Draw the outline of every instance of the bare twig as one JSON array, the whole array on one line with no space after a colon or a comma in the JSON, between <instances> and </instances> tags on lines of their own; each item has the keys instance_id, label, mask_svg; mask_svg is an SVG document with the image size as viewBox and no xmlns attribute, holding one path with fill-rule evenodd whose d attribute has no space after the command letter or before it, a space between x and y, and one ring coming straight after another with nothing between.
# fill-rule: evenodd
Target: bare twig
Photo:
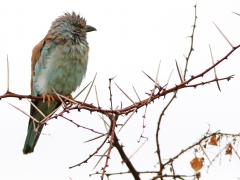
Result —
<instances>
[{"instance_id":1,"label":"bare twig","mask_svg":"<svg viewBox=\"0 0 240 180\"><path fill-rule=\"evenodd\" d=\"M54 93L54 95L55 93L65 108L67 106L60 96L60 94L57 93L53 87L52 88L52 89ZM64 96L61 95L63 98Z\"/></svg>"},{"instance_id":2,"label":"bare twig","mask_svg":"<svg viewBox=\"0 0 240 180\"><path fill-rule=\"evenodd\" d=\"M116 122L118 118L118 116L109 116L109 117L111 120L111 124L112 124L110 129L109 132L110 136L111 136L109 144L109 146L106 159L104 167L102 168L102 172L101 179L103 180L105 172L106 172L106 168L108 167L108 162L110 158L111 151L113 147L113 144L115 133Z\"/></svg>"},{"instance_id":3,"label":"bare twig","mask_svg":"<svg viewBox=\"0 0 240 180\"><path fill-rule=\"evenodd\" d=\"M9 92L10 76L9 69L9 65L8 54L7 56L7 91L5 92Z\"/></svg>"},{"instance_id":4,"label":"bare twig","mask_svg":"<svg viewBox=\"0 0 240 180\"><path fill-rule=\"evenodd\" d=\"M112 78L109 78L109 88L110 100L109 98L111 106L110 109L113 110L112 96L111 85L112 80L116 77L116 76Z\"/></svg>"},{"instance_id":5,"label":"bare twig","mask_svg":"<svg viewBox=\"0 0 240 180\"><path fill-rule=\"evenodd\" d=\"M138 171L135 168L125 153L123 149L123 146L119 144L119 140L116 134L115 133L113 145L115 146L118 151L121 157L123 162L125 163L129 170L129 174L130 173L133 175L134 179L135 180L141 180L139 175L140 175Z\"/></svg>"},{"instance_id":6,"label":"bare twig","mask_svg":"<svg viewBox=\"0 0 240 180\"><path fill-rule=\"evenodd\" d=\"M103 157L106 157L105 153L106 154L108 152L108 148L103 154L104 155L100 155L100 157L93 169L94 170L98 164L99 164ZM95 156L97 156L96 154Z\"/></svg>"},{"instance_id":7,"label":"bare twig","mask_svg":"<svg viewBox=\"0 0 240 180\"><path fill-rule=\"evenodd\" d=\"M19 108L15 106L10 103L7 103L18 110L33 120L38 123L40 122L32 116L28 114Z\"/></svg>"},{"instance_id":8,"label":"bare twig","mask_svg":"<svg viewBox=\"0 0 240 180\"><path fill-rule=\"evenodd\" d=\"M126 97L134 104L136 103L122 90L115 82L115 84Z\"/></svg>"},{"instance_id":9,"label":"bare twig","mask_svg":"<svg viewBox=\"0 0 240 180\"><path fill-rule=\"evenodd\" d=\"M213 66L214 64L214 60L211 48L210 44L209 46L210 51L212 62ZM217 79L217 76L216 69L214 66L214 71L215 79ZM218 81L216 81L219 91L221 91L220 86Z\"/></svg>"},{"instance_id":10,"label":"bare twig","mask_svg":"<svg viewBox=\"0 0 240 180\"><path fill-rule=\"evenodd\" d=\"M204 149L200 143L199 145L201 148L205 156L206 156L212 166L212 163L210 159Z\"/></svg>"},{"instance_id":11,"label":"bare twig","mask_svg":"<svg viewBox=\"0 0 240 180\"><path fill-rule=\"evenodd\" d=\"M118 132L120 132L122 128L123 128L133 115L136 111L138 109L135 109L132 113L127 119L119 130Z\"/></svg>"},{"instance_id":12,"label":"bare twig","mask_svg":"<svg viewBox=\"0 0 240 180\"><path fill-rule=\"evenodd\" d=\"M92 83L90 81L77 95L72 99L76 99L88 86Z\"/></svg>"},{"instance_id":13,"label":"bare twig","mask_svg":"<svg viewBox=\"0 0 240 180\"><path fill-rule=\"evenodd\" d=\"M177 61L175 60L176 65L179 77L181 81L181 84L183 82L183 78L178 65Z\"/></svg>"},{"instance_id":14,"label":"bare twig","mask_svg":"<svg viewBox=\"0 0 240 180\"><path fill-rule=\"evenodd\" d=\"M196 9L196 5L194 6L195 10L195 15L193 28L192 33L190 37L191 39L191 43L189 52L187 58L185 55L186 61L186 62L184 70L184 76L183 74L184 82L186 80L186 76L188 64L189 58L190 60L191 53L192 53L194 49L193 48L193 43L194 37L193 39L194 35L196 26L197 14Z\"/></svg>"},{"instance_id":15,"label":"bare twig","mask_svg":"<svg viewBox=\"0 0 240 180\"><path fill-rule=\"evenodd\" d=\"M96 73L90 87L88 92L87 93L87 94L83 102L84 103L85 103L88 96L91 90L96 78L97 73Z\"/></svg>"},{"instance_id":16,"label":"bare twig","mask_svg":"<svg viewBox=\"0 0 240 180\"><path fill-rule=\"evenodd\" d=\"M104 136L107 135L107 134L96 131L90 128L85 127L80 125L76 123L72 120L66 117L62 116L61 117L68 121L72 123L78 127L80 127L84 129L89 130L95 133L100 134Z\"/></svg>"},{"instance_id":17,"label":"bare twig","mask_svg":"<svg viewBox=\"0 0 240 180\"><path fill-rule=\"evenodd\" d=\"M148 140L149 139L145 139L145 141L137 148L133 154L128 157L130 159L137 153Z\"/></svg>"},{"instance_id":18,"label":"bare twig","mask_svg":"<svg viewBox=\"0 0 240 180\"><path fill-rule=\"evenodd\" d=\"M152 81L153 81L158 88L161 88L160 83L159 85L158 81L153 80L150 76L143 71L142 72Z\"/></svg>"},{"instance_id":19,"label":"bare twig","mask_svg":"<svg viewBox=\"0 0 240 180\"><path fill-rule=\"evenodd\" d=\"M80 166L84 163L87 163L89 159L91 159L97 152L98 154L98 152L103 146L107 140L109 136L108 134L105 139L101 144L96 150L93 154L92 154L86 159L80 163L73 166L69 167L69 169L79 166Z\"/></svg>"},{"instance_id":20,"label":"bare twig","mask_svg":"<svg viewBox=\"0 0 240 180\"><path fill-rule=\"evenodd\" d=\"M30 104L44 117L46 117L42 111L33 103L28 99L27 99Z\"/></svg>"},{"instance_id":21,"label":"bare twig","mask_svg":"<svg viewBox=\"0 0 240 180\"><path fill-rule=\"evenodd\" d=\"M139 96L134 87L135 86L132 86L136 95L137 95L139 101L141 101L140 97Z\"/></svg>"},{"instance_id":22,"label":"bare twig","mask_svg":"<svg viewBox=\"0 0 240 180\"><path fill-rule=\"evenodd\" d=\"M167 89L169 82L173 72L173 68L169 76L165 87L164 90Z\"/></svg>"},{"instance_id":23,"label":"bare twig","mask_svg":"<svg viewBox=\"0 0 240 180\"><path fill-rule=\"evenodd\" d=\"M98 106L99 108L100 106L98 96L96 85L95 84L95 88L96 98Z\"/></svg>"},{"instance_id":24,"label":"bare twig","mask_svg":"<svg viewBox=\"0 0 240 180\"><path fill-rule=\"evenodd\" d=\"M232 48L234 48L234 47L228 39L223 33L217 25L213 22L213 23L222 35Z\"/></svg>"}]
</instances>

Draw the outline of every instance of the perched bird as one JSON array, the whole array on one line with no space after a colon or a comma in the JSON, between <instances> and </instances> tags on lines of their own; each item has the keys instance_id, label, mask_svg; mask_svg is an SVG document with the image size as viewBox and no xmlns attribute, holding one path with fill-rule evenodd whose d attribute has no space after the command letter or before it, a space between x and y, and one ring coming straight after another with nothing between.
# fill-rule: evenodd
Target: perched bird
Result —
<instances>
[{"instance_id":1,"label":"perched bird","mask_svg":"<svg viewBox=\"0 0 240 180\"><path fill-rule=\"evenodd\" d=\"M87 69L89 48L86 36L86 32L95 31L95 28L86 24L86 20L75 12L69 13L68 12L57 18L52 24L45 38L36 45L32 50L31 67L31 94L35 96L43 96L43 100L32 100L33 103L46 117L62 104L57 101L53 101L53 97L57 96L53 93L53 89L59 94L67 96L71 96L71 94L81 83L85 75ZM27 154L33 152L43 127L43 124L37 129L39 123L30 118L25 142L23 150L23 154ZM40 121L44 119L43 115L33 106L31 104L30 115L38 121ZM47 99L47 103L43 101Z\"/></svg>"}]
</instances>

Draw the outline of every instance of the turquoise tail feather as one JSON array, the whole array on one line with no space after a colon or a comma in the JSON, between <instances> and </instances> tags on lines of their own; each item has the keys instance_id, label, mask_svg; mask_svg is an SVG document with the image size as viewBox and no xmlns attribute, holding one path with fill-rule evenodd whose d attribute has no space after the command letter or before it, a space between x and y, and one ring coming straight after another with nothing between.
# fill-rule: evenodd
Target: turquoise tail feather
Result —
<instances>
[{"instance_id":1,"label":"turquoise tail feather","mask_svg":"<svg viewBox=\"0 0 240 180\"><path fill-rule=\"evenodd\" d=\"M39 126L38 125L38 123L33 121L30 117L28 127L27 134L25 142L23 149L23 154L25 154L32 153L34 150L34 148L38 140L44 125L43 125L39 128L38 129L38 133L35 133L33 123L35 123L35 127ZM33 100L32 102L36 105L45 116L47 116L58 107L61 103L59 102L51 101L50 107L49 108L47 102L43 103L43 101L41 100ZM34 117L36 120L41 121L44 117L31 105L30 113L32 117Z\"/></svg>"}]
</instances>

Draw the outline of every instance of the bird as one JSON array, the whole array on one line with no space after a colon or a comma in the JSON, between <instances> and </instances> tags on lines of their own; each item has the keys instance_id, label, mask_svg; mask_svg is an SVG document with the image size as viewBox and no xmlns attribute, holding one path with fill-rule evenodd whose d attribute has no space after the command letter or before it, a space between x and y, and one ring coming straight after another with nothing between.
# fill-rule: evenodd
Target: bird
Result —
<instances>
[{"instance_id":1,"label":"bird","mask_svg":"<svg viewBox=\"0 0 240 180\"><path fill-rule=\"evenodd\" d=\"M66 12L61 16L60 16L53 21L47 35L32 49L31 66L31 95L43 97L43 100L31 100L30 115L26 137L23 149L23 154L28 154L33 152L44 125L39 123L44 117L42 113L46 116L51 116L51 113L62 104L58 101L54 101L54 97L56 97L55 91L59 94L66 96L71 97L71 93L75 91L80 85L87 71L89 48L86 35L87 32L96 31L96 28L87 24L85 18L77 14L73 11L72 13Z\"/></svg>"}]
</instances>

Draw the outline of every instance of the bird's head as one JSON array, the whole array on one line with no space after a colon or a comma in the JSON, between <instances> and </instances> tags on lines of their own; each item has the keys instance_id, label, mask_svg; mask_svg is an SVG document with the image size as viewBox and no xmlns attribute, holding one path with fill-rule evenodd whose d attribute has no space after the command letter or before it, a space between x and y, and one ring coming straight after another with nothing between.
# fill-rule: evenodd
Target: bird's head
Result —
<instances>
[{"instance_id":1,"label":"bird's head","mask_svg":"<svg viewBox=\"0 0 240 180\"><path fill-rule=\"evenodd\" d=\"M82 17L74 12L71 13L67 12L63 15L59 17L53 22L51 27L49 31L49 33L53 34L63 39L72 39L73 42L76 43L80 42L86 39L86 34L87 32L96 31L96 28L86 24L86 22L85 18Z\"/></svg>"}]
</instances>

